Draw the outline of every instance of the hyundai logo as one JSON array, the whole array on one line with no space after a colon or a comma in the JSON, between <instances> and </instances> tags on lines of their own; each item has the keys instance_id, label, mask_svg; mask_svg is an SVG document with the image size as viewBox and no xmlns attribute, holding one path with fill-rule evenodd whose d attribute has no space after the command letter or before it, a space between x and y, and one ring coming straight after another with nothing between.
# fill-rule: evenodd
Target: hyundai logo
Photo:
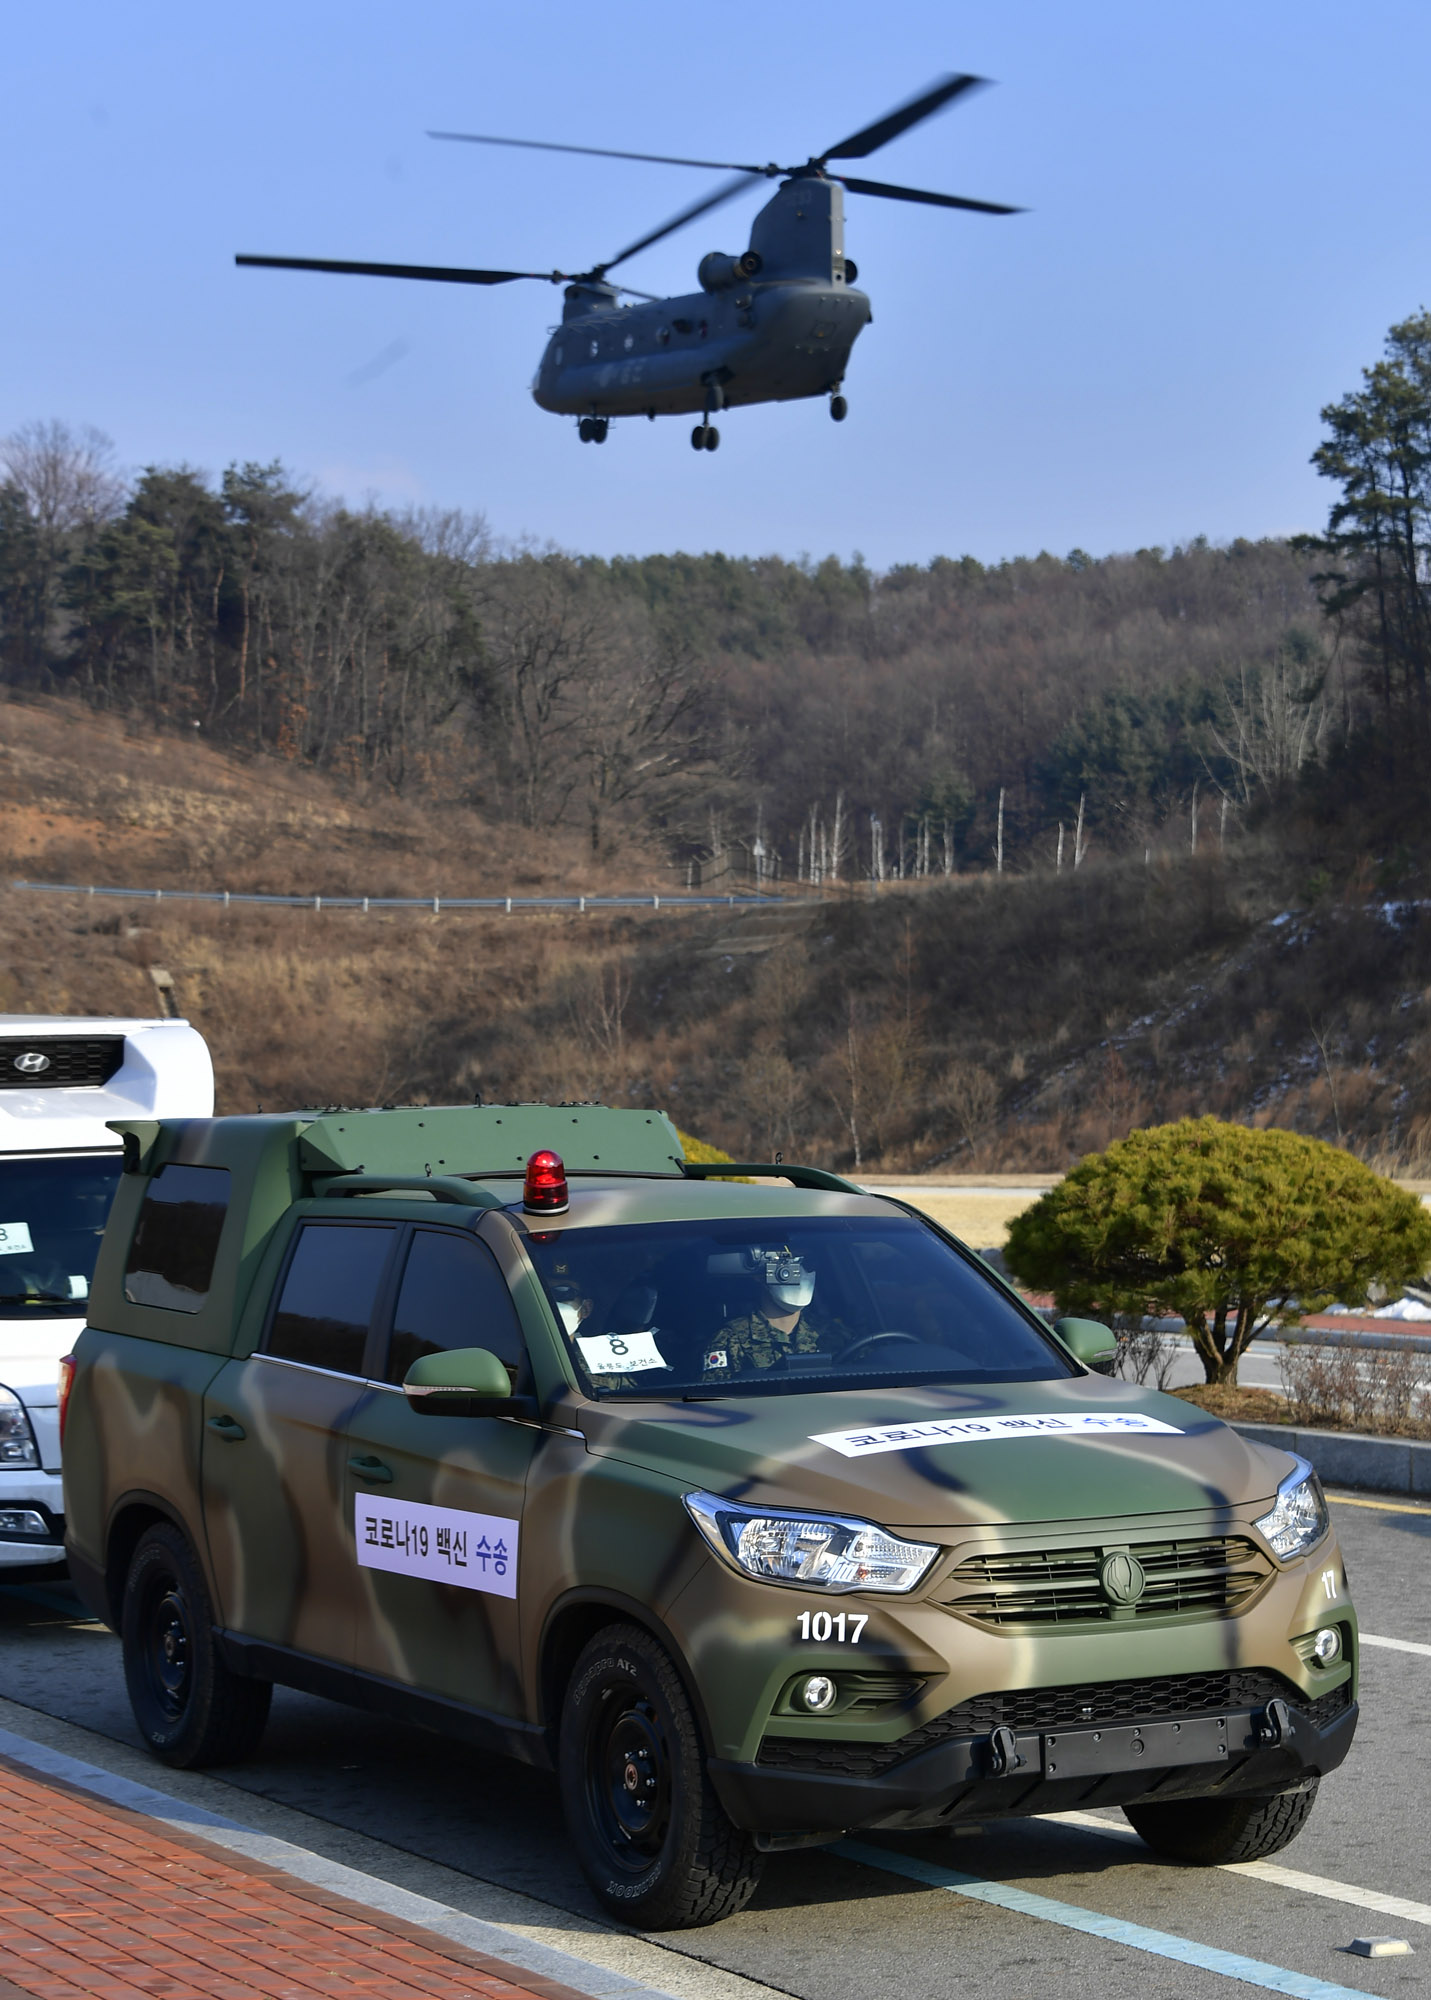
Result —
<instances>
[{"instance_id":1,"label":"hyundai logo","mask_svg":"<svg viewBox=\"0 0 1431 2000\"><path fill-rule=\"evenodd\" d=\"M24 1075L39 1075L51 1068L51 1057L37 1049L21 1053L13 1059L13 1067Z\"/></svg>"},{"instance_id":2,"label":"hyundai logo","mask_svg":"<svg viewBox=\"0 0 1431 2000\"><path fill-rule=\"evenodd\" d=\"M1114 1551L1105 1556L1099 1570L1099 1584L1106 1601L1113 1607L1130 1607L1136 1604L1144 1592L1146 1580L1144 1570L1135 1557L1125 1551Z\"/></svg>"}]
</instances>

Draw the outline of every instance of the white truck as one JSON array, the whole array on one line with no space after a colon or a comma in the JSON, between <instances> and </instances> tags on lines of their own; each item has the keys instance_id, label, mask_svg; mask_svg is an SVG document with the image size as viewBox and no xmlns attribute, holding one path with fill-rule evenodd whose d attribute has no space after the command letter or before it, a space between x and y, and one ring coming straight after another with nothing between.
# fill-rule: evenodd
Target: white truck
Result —
<instances>
[{"instance_id":1,"label":"white truck","mask_svg":"<svg viewBox=\"0 0 1431 2000\"><path fill-rule=\"evenodd\" d=\"M121 1167L122 1143L106 1122L118 1118L213 1115L212 1061L202 1036L185 1021L0 1015L0 1578L64 1562L57 1385L59 1365L85 1324L90 1278Z\"/></svg>"}]
</instances>

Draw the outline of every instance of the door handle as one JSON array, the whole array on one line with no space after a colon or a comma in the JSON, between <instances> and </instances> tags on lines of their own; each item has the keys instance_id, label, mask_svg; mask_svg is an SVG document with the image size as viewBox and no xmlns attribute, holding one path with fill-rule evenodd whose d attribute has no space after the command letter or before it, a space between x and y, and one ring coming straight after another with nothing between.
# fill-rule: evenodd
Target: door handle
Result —
<instances>
[{"instance_id":1,"label":"door handle","mask_svg":"<svg viewBox=\"0 0 1431 2000\"><path fill-rule=\"evenodd\" d=\"M394 1476L392 1470L382 1461L373 1455L351 1455L347 1461L349 1469L358 1477L381 1483L392 1483Z\"/></svg>"},{"instance_id":2,"label":"door handle","mask_svg":"<svg viewBox=\"0 0 1431 2000\"><path fill-rule=\"evenodd\" d=\"M227 1415L217 1415L208 1419L208 1427L226 1442L235 1442L244 1440L247 1432L238 1421Z\"/></svg>"}]
</instances>

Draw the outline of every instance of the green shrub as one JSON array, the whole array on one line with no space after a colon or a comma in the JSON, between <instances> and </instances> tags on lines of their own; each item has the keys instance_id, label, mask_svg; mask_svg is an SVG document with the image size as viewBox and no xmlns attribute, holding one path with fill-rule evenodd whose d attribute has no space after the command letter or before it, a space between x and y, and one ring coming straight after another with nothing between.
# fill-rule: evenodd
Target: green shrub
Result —
<instances>
[{"instance_id":1,"label":"green shrub","mask_svg":"<svg viewBox=\"0 0 1431 2000\"><path fill-rule=\"evenodd\" d=\"M732 1159L728 1153L677 1128L677 1134L686 1159L694 1164L716 1164L729 1163ZM716 1178L745 1181L747 1176L717 1176Z\"/></svg>"},{"instance_id":2,"label":"green shrub","mask_svg":"<svg viewBox=\"0 0 1431 2000\"><path fill-rule=\"evenodd\" d=\"M1254 1335L1268 1324L1295 1320L1332 1302L1363 1304L1373 1286L1397 1287L1420 1274L1431 1259L1431 1217L1417 1199L1337 1147L1290 1132L1252 1129L1206 1117L1135 1132L1082 1164L1013 1222L1004 1255L1025 1286L1052 1291L1062 1313L1183 1316L1210 1383L1236 1383L1238 1361Z\"/></svg>"}]
</instances>

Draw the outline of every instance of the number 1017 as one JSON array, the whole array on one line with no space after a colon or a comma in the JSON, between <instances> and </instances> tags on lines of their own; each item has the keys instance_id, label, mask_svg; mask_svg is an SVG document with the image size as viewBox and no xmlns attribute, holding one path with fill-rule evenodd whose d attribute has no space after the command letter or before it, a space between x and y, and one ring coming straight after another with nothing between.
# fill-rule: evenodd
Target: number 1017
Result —
<instances>
[{"instance_id":1,"label":"number 1017","mask_svg":"<svg viewBox=\"0 0 1431 2000\"><path fill-rule=\"evenodd\" d=\"M869 1614L830 1613L823 1611L800 1613L797 1619L798 1636L804 1640L858 1644L868 1620Z\"/></svg>"}]
</instances>

